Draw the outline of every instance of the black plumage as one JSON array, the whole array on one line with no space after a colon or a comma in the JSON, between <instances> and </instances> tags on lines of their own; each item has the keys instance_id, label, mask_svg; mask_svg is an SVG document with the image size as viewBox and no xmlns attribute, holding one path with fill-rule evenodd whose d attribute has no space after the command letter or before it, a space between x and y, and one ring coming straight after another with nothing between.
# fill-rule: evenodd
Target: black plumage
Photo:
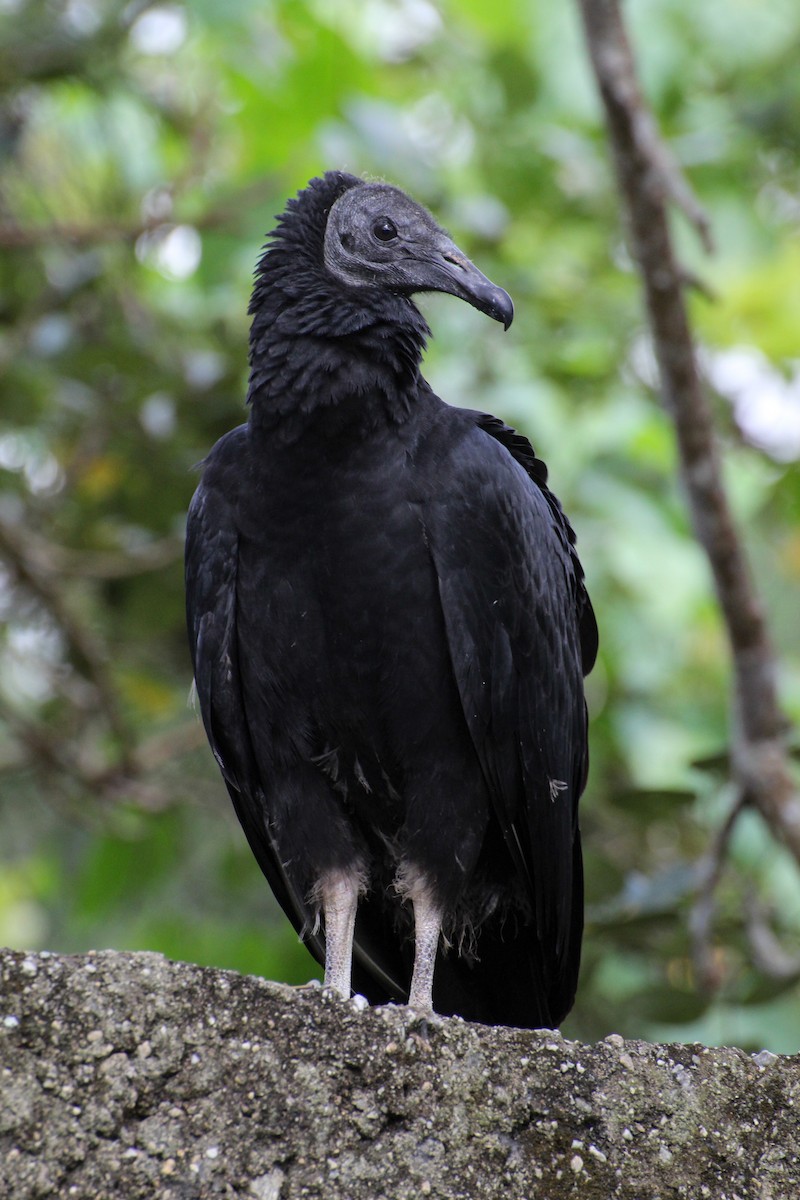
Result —
<instances>
[{"instance_id":1,"label":"black plumage","mask_svg":"<svg viewBox=\"0 0 800 1200\"><path fill-rule=\"evenodd\" d=\"M351 949L354 987L375 1003L397 1001L492 1024L555 1026L574 1002L582 928L582 873L577 808L588 767L583 677L596 657L597 633L569 523L546 483L546 469L526 439L493 416L448 406L432 393L419 370L428 329L411 296L423 290L448 291L509 326L513 311L509 297L478 272L425 211L398 189L331 171L290 201L258 264L251 306L249 421L222 438L209 454L189 514L186 557L187 609L197 694L208 737L251 847L283 908L339 990L349 993Z\"/></svg>"}]
</instances>

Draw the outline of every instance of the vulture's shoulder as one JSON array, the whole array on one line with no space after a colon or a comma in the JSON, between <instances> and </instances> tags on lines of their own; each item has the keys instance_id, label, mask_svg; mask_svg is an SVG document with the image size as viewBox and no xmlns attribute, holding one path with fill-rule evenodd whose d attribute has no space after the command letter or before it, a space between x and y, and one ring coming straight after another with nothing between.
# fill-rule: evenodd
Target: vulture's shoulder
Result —
<instances>
[{"instance_id":1,"label":"vulture's shoulder","mask_svg":"<svg viewBox=\"0 0 800 1200\"><path fill-rule=\"evenodd\" d=\"M548 486L548 468L525 436L495 416L473 410L443 406L432 414L423 449L427 462L424 474L429 493L427 508L430 513L438 512L441 527L447 527L453 548L464 544L459 532L470 542L480 540L482 530L495 546L495 554L530 556L542 562L542 554L549 554L551 565L560 562L571 593L571 603L578 617L584 673L589 672L597 654L597 627L584 583L584 572L577 553L575 533L559 501Z\"/></svg>"},{"instance_id":2,"label":"vulture's shoulder","mask_svg":"<svg viewBox=\"0 0 800 1200\"><path fill-rule=\"evenodd\" d=\"M250 455L250 447L249 428L247 424L243 424L222 435L199 465L202 482L206 487L217 488L226 484L231 486L246 465Z\"/></svg>"},{"instance_id":3,"label":"vulture's shoulder","mask_svg":"<svg viewBox=\"0 0 800 1200\"><path fill-rule=\"evenodd\" d=\"M238 552L238 494L242 484L242 466L248 458L247 429L241 426L221 437L200 465L202 475L190 504L187 519L185 550L185 570L187 617L196 672L202 639L208 644L210 627L217 621L216 638L228 637L225 624L228 618L219 614L232 609L235 593Z\"/></svg>"},{"instance_id":4,"label":"vulture's shoulder","mask_svg":"<svg viewBox=\"0 0 800 1200\"><path fill-rule=\"evenodd\" d=\"M441 465L447 462L453 470L494 472L500 479L516 475L516 463L540 489L546 490L547 468L526 437L497 417L477 410L455 407L430 394L421 396L420 419L418 426L420 459Z\"/></svg>"},{"instance_id":5,"label":"vulture's shoulder","mask_svg":"<svg viewBox=\"0 0 800 1200\"><path fill-rule=\"evenodd\" d=\"M206 543L235 537L241 496L247 496L247 484L252 471L250 446L247 425L241 425L221 437L198 466L200 478L188 510L186 558L188 567L197 562L198 570L209 552Z\"/></svg>"},{"instance_id":6,"label":"vulture's shoulder","mask_svg":"<svg viewBox=\"0 0 800 1200\"><path fill-rule=\"evenodd\" d=\"M454 407L441 402L437 406L429 408L424 433L419 446L419 461L428 477L439 487L480 489L487 504L494 495L499 503L526 501L550 516L573 542L574 537L559 503L547 487L548 469L526 437L497 417L475 410Z\"/></svg>"}]
</instances>

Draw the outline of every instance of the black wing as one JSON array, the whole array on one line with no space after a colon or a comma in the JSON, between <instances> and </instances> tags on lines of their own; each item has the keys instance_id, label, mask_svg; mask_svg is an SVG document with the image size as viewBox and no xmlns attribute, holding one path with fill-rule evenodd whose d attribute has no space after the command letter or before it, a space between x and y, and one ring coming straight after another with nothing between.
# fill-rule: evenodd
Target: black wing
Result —
<instances>
[{"instance_id":1,"label":"black wing","mask_svg":"<svg viewBox=\"0 0 800 1200\"><path fill-rule=\"evenodd\" d=\"M269 832L266 800L257 769L242 698L237 635L237 609L238 535L231 506L223 490L213 487L213 470L197 489L188 513L185 562L187 621L197 697L206 733L238 816L254 854L279 902L298 928L304 928L313 952L324 961L324 944L319 936L309 933L312 915L287 878Z\"/></svg>"},{"instance_id":2,"label":"black wing","mask_svg":"<svg viewBox=\"0 0 800 1200\"><path fill-rule=\"evenodd\" d=\"M466 720L492 799L494 810L514 870L526 889L534 931L521 940L507 935L507 962L497 938L486 938L486 972L496 968L507 982L526 956L527 987L541 998L528 998L529 1012L544 1024L557 1024L571 1007L577 982L583 917L581 855L576 806L586 780L588 757L582 676L592 667L597 647L597 630L574 547L574 536L559 505L546 486L546 470L526 440L495 418L470 413L465 433L448 464L439 467L440 484L423 508L423 522L437 573L450 653ZM522 995L500 1011L508 1023L526 1023Z\"/></svg>"},{"instance_id":3,"label":"black wing","mask_svg":"<svg viewBox=\"0 0 800 1200\"><path fill-rule=\"evenodd\" d=\"M207 736L252 851L280 905L318 962L324 965L326 944L311 907L289 878L270 832L268 794L258 768L239 664L240 649L237 625L238 603L239 539L234 504L238 482L245 474L245 432L243 426L223 439L208 458L204 475L190 506L187 524L185 562L187 621L197 697ZM376 924L367 905L361 905L353 985L374 1003L406 999L403 962L384 942L380 923ZM246 647L247 653L258 658L269 653L268 645Z\"/></svg>"}]
</instances>

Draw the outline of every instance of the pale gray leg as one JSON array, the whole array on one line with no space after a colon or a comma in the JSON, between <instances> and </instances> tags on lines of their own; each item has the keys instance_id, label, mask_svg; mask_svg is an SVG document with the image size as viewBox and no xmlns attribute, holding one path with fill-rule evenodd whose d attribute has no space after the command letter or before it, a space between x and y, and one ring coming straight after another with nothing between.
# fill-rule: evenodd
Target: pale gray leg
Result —
<instances>
[{"instance_id":1,"label":"pale gray leg","mask_svg":"<svg viewBox=\"0 0 800 1200\"><path fill-rule=\"evenodd\" d=\"M324 915L326 948L324 985L334 989L346 998L350 998L353 942L358 897L362 887L362 877L357 873L336 872L326 877L320 882L318 890Z\"/></svg>"},{"instance_id":2,"label":"pale gray leg","mask_svg":"<svg viewBox=\"0 0 800 1200\"><path fill-rule=\"evenodd\" d=\"M417 883L409 889L413 905L415 928L415 958L408 1005L421 1013L433 1013L432 991L434 970L443 914L441 907L434 902L428 889L423 884Z\"/></svg>"}]
</instances>

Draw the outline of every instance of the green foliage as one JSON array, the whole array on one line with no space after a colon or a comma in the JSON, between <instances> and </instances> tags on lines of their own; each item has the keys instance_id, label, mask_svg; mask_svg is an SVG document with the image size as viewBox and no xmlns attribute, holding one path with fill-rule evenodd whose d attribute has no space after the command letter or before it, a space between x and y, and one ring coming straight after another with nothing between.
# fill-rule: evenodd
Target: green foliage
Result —
<instances>
[{"instance_id":1,"label":"green foliage","mask_svg":"<svg viewBox=\"0 0 800 1200\"><path fill-rule=\"evenodd\" d=\"M443 397L498 413L531 435L574 522L601 628L601 658L589 684L594 765L582 817L587 854L588 924L582 989L567 1031L588 1038L618 1031L795 1049L800 1003L792 977L777 982L754 960L745 917L750 892L772 911L776 933L789 946L800 934L799 873L754 815L739 827L720 886L714 954L721 988L715 997L697 987L687 930L703 856L727 809L728 651L702 556L691 536L676 478L671 428L656 399L637 282L624 247L599 114L573 8L532 0L504 4L310 0L157 6L16 0L0 10L0 535L5 571L0 577L0 754L4 872L0 890L0 933L12 944L75 950L98 944L146 948L297 981L312 974L311 963L277 914L232 817L215 766L185 705L191 674L183 629L180 539L196 463L220 434L243 418L249 277L264 233L290 193L330 165L386 176L427 202L484 269L514 294L518 316L507 337L469 308L439 297L424 301L436 333L426 372ZM699 6L684 0L651 0L630 9L645 89L712 217L720 252L707 262L679 217L675 229L684 256L718 298L695 297L692 310L718 395L717 410L732 491L781 651L786 711L800 715L796 593L800 571L800 484L791 447L755 449L715 365L743 347L765 390L790 392L798 409L797 331L800 326L797 8L787 0L755 15L752 5Z\"/></svg>"}]
</instances>

